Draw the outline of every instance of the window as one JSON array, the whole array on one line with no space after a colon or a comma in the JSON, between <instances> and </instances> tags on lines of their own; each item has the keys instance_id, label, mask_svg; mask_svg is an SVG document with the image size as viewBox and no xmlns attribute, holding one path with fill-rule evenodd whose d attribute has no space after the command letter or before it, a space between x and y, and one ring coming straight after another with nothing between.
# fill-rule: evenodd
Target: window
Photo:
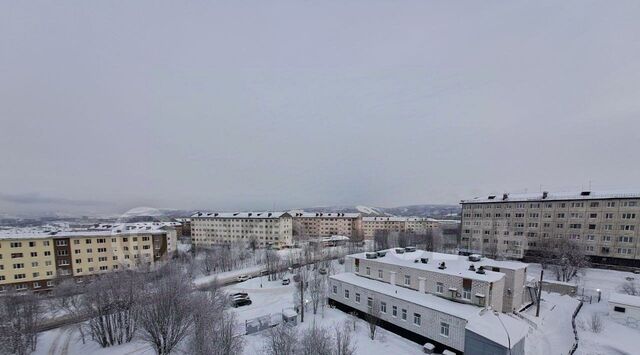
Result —
<instances>
[{"instance_id":1,"label":"window","mask_svg":"<svg viewBox=\"0 0 640 355\"><path fill-rule=\"evenodd\" d=\"M445 322L441 322L440 325L440 335L447 337L449 336L449 324Z\"/></svg>"},{"instance_id":2,"label":"window","mask_svg":"<svg viewBox=\"0 0 640 355\"><path fill-rule=\"evenodd\" d=\"M50 256L51 254L51 252L49 251L45 251L44 254L44 256Z\"/></svg>"},{"instance_id":3,"label":"window","mask_svg":"<svg viewBox=\"0 0 640 355\"><path fill-rule=\"evenodd\" d=\"M80 244L80 240L78 239L76 239L72 242L74 242L74 245Z\"/></svg>"},{"instance_id":4,"label":"window","mask_svg":"<svg viewBox=\"0 0 640 355\"><path fill-rule=\"evenodd\" d=\"M107 249L105 248L99 248L97 249L98 253L106 253Z\"/></svg>"},{"instance_id":5,"label":"window","mask_svg":"<svg viewBox=\"0 0 640 355\"><path fill-rule=\"evenodd\" d=\"M333 293L336 294L337 294L337 286L335 285L333 285Z\"/></svg>"},{"instance_id":6,"label":"window","mask_svg":"<svg viewBox=\"0 0 640 355\"><path fill-rule=\"evenodd\" d=\"M91 239L86 239L85 242L87 244L91 244L92 243Z\"/></svg>"},{"instance_id":7,"label":"window","mask_svg":"<svg viewBox=\"0 0 640 355\"><path fill-rule=\"evenodd\" d=\"M616 312L625 313L626 311L626 309L624 307L614 306L614 311Z\"/></svg>"},{"instance_id":8,"label":"window","mask_svg":"<svg viewBox=\"0 0 640 355\"><path fill-rule=\"evenodd\" d=\"M13 258L21 258L23 257L23 253L12 253L11 256Z\"/></svg>"},{"instance_id":9,"label":"window","mask_svg":"<svg viewBox=\"0 0 640 355\"><path fill-rule=\"evenodd\" d=\"M609 203L608 201L606 206L609 207L615 207L615 202L610 201Z\"/></svg>"},{"instance_id":10,"label":"window","mask_svg":"<svg viewBox=\"0 0 640 355\"><path fill-rule=\"evenodd\" d=\"M349 299L350 298L349 291L350 290L344 290L344 297L345 299Z\"/></svg>"},{"instance_id":11,"label":"window","mask_svg":"<svg viewBox=\"0 0 640 355\"><path fill-rule=\"evenodd\" d=\"M404 275L404 285L409 286L411 283L411 279L409 275Z\"/></svg>"},{"instance_id":12,"label":"window","mask_svg":"<svg viewBox=\"0 0 640 355\"><path fill-rule=\"evenodd\" d=\"M414 313L414 324L418 326L422 325L421 324L421 315L417 313Z\"/></svg>"},{"instance_id":13,"label":"window","mask_svg":"<svg viewBox=\"0 0 640 355\"><path fill-rule=\"evenodd\" d=\"M39 266L39 264L36 260L35 262L32 262L31 264L32 268L33 266L34 268Z\"/></svg>"},{"instance_id":14,"label":"window","mask_svg":"<svg viewBox=\"0 0 640 355\"><path fill-rule=\"evenodd\" d=\"M35 247L35 242L34 241L30 241L29 243L29 247Z\"/></svg>"},{"instance_id":15,"label":"window","mask_svg":"<svg viewBox=\"0 0 640 355\"><path fill-rule=\"evenodd\" d=\"M11 248L18 248L22 247L22 243L20 242L11 242L10 245Z\"/></svg>"},{"instance_id":16,"label":"window","mask_svg":"<svg viewBox=\"0 0 640 355\"><path fill-rule=\"evenodd\" d=\"M26 275L24 274L15 274L14 277L14 279L22 279L26 278Z\"/></svg>"},{"instance_id":17,"label":"window","mask_svg":"<svg viewBox=\"0 0 640 355\"><path fill-rule=\"evenodd\" d=\"M378 278L382 279L383 277L383 270L379 269L378 272Z\"/></svg>"},{"instance_id":18,"label":"window","mask_svg":"<svg viewBox=\"0 0 640 355\"><path fill-rule=\"evenodd\" d=\"M438 282L436 285L436 293L442 294L444 289L444 287L443 283Z\"/></svg>"},{"instance_id":19,"label":"window","mask_svg":"<svg viewBox=\"0 0 640 355\"><path fill-rule=\"evenodd\" d=\"M18 264L13 264L13 269L20 269L24 268L24 264L22 263L16 263Z\"/></svg>"},{"instance_id":20,"label":"window","mask_svg":"<svg viewBox=\"0 0 640 355\"><path fill-rule=\"evenodd\" d=\"M392 315L393 317L397 317L397 306L393 305L395 306L392 306Z\"/></svg>"},{"instance_id":21,"label":"window","mask_svg":"<svg viewBox=\"0 0 640 355\"><path fill-rule=\"evenodd\" d=\"M380 305L380 311L383 313L387 313L387 309L386 304L385 302L381 302Z\"/></svg>"},{"instance_id":22,"label":"window","mask_svg":"<svg viewBox=\"0 0 640 355\"><path fill-rule=\"evenodd\" d=\"M56 246L67 246L67 240L56 240Z\"/></svg>"},{"instance_id":23,"label":"window","mask_svg":"<svg viewBox=\"0 0 640 355\"><path fill-rule=\"evenodd\" d=\"M366 267L366 275L370 276L370 267Z\"/></svg>"},{"instance_id":24,"label":"window","mask_svg":"<svg viewBox=\"0 0 640 355\"><path fill-rule=\"evenodd\" d=\"M360 303L360 295L359 293L355 293L355 301L356 303Z\"/></svg>"},{"instance_id":25,"label":"window","mask_svg":"<svg viewBox=\"0 0 640 355\"><path fill-rule=\"evenodd\" d=\"M407 320L407 311L406 309L402 309L402 314L401 319L405 321Z\"/></svg>"}]
</instances>

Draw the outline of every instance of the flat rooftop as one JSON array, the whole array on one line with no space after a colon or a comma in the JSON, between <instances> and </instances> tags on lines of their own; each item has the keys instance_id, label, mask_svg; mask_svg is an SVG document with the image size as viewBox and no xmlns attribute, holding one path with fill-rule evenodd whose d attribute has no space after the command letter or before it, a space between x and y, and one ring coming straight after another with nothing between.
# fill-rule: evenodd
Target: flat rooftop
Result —
<instances>
[{"instance_id":1,"label":"flat rooftop","mask_svg":"<svg viewBox=\"0 0 640 355\"><path fill-rule=\"evenodd\" d=\"M640 198L640 191L615 191L582 191L560 192L547 192L545 198L543 192L531 193L507 193L505 198L504 194L489 195L480 197L476 197L468 200L462 200L460 204L487 203L525 202L563 201L574 200L614 199Z\"/></svg>"},{"instance_id":2,"label":"flat rooftop","mask_svg":"<svg viewBox=\"0 0 640 355\"><path fill-rule=\"evenodd\" d=\"M205 218L214 218L237 219L266 219L271 218L276 219L282 217L291 217L290 213L284 212L272 212L264 211L262 212L197 212L191 216L192 219Z\"/></svg>"},{"instance_id":3,"label":"flat rooftop","mask_svg":"<svg viewBox=\"0 0 640 355\"><path fill-rule=\"evenodd\" d=\"M174 227L180 224L175 222L140 222L137 223L96 224L86 229L73 229L69 228L63 229L59 229L46 227L40 228L17 228L4 230L0 231L0 240L29 239L61 238L78 237L106 237L116 235L130 235L153 234L164 233L163 227Z\"/></svg>"},{"instance_id":4,"label":"flat rooftop","mask_svg":"<svg viewBox=\"0 0 640 355\"><path fill-rule=\"evenodd\" d=\"M468 256L430 252L418 249L412 252L397 253L396 248L381 251L386 253L385 256L369 259L366 258L366 252L349 255L349 257L370 260L375 262L440 273L478 280L492 282L497 281L504 277L504 273L491 271L485 269L485 274L479 274L474 271L469 270L470 265L474 265L477 270L481 266L489 266L515 270L516 269L526 268L527 264L515 261L499 261L483 257L477 262L469 261ZM440 262L445 262L446 269L439 269ZM422 263L420 258L428 258L428 263Z\"/></svg>"}]
</instances>

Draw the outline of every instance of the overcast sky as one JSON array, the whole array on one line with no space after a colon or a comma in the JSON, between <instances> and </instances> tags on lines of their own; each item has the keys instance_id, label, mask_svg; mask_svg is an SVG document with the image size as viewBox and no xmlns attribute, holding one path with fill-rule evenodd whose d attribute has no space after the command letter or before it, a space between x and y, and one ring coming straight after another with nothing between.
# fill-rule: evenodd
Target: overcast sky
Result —
<instances>
[{"instance_id":1,"label":"overcast sky","mask_svg":"<svg viewBox=\"0 0 640 355\"><path fill-rule=\"evenodd\" d=\"M457 1L303 0L293 1L95 1L0 1L0 215L36 211L117 212L138 206L232 210L264 209L357 204L380 206L431 203L457 203L460 199L504 191L577 190L591 183L594 189L640 189L640 1Z\"/></svg>"}]
</instances>

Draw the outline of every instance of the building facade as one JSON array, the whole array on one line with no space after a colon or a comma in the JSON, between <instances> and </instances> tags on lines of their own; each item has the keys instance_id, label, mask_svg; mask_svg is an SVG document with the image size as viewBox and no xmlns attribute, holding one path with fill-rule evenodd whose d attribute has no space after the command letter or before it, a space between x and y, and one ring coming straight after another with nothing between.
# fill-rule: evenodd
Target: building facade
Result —
<instances>
[{"instance_id":1,"label":"building facade","mask_svg":"<svg viewBox=\"0 0 640 355\"><path fill-rule=\"evenodd\" d=\"M241 243L245 244L254 243L258 247L289 247L293 245L293 220L291 214L284 212L238 212L234 213L198 212L191 217L191 227L192 243L197 246L208 247Z\"/></svg>"},{"instance_id":2,"label":"building facade","mask_svg":"<svg viewBox=\"0 0 640 355\"><path fill-rule=\"evenodd\" d=\"M106 272L143 267L150 268L176 250L177 246L176 232L174 228L159 227L150 229L122 229L107 231L84 231L34 232L23 233L7 232L0 235L0 292L7 291L12 288L18 291L32 290L37 291L48 290L55 285L55 279L70 277L80 279Z\"/></svg>"},{"instance_id":3,"label":"building facade","mask_svg":"<svg viewBox=\"0 0 640 355\"><path fill-rule=\"evenodd\" d=\"M438 221L430 218L414 217L362 217L362 227L364 238L369 240L373 239L376 233L381 232L408 232L418 234L424 234L439 226Z\"/></svg>"},{"instance_id":4,"label":"building facade","mask_svg":"<svg viewBox=\"0 0 640 355\"><path fill-rule=\"evenodd\" d=\"M309 238L318 237L327 237L335 235L345 236L354 241L362 239L362 218L360 213L320 213L298 212L292 212L293 222L293 234L296 239L304 240Z\"/></svg>"},{"instance_id":5,"label":"building facade","mask_svg":"<svg viewBox=\"0 0 640 355\"><path fill-rule=\"evenodd\" d=\"M527 265L519 262L503 262L474 256L470 258L456 255L427 252L410 248L396 248L378 252L353 254L347 257L345 263L345 273L331 276L329 280L330 287L329 298L334 305L348 312L355 310L359 312L372 314L373 306L380 310L376 315L388 329L419 342L429 342L436 345L438 351L452 350L458 353L473 354L475 350L467 346L465 338L473 338L473 344L483 343L485 348L490 345L498 353L521 353L524 349L524 338L526 325L499 312L511 313L523 307ZM496 338L495 332L484 332L485 327L500 326L497 319L514 324L509 331L512 342L507 342L506 336Z\"/></svg>"},{"instance_id":6,"label":"building facade","mask_svg":"<svg viewBox=\"0 0 640 355\"><path fill-rule=\"evenodd\" d=\"M517 259L538 255L563 239L575 241L594 262L640 267L640 256L638 249L640 222L640 193L615 193L583 191L575 193L504 194L500 196L492 195L486 197L462 201L462 224L461 247L468 253L479 253Z\"/></svg>"}]
</instances>

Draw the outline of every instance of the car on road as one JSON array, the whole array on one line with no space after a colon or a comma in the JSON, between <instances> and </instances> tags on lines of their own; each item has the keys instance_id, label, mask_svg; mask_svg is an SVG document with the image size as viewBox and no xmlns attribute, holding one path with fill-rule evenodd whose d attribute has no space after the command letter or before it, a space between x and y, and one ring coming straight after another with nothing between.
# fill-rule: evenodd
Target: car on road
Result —
<instances>
[{"instance_id":1,"label":"car on road","mask_svg":"<svg viewBox=\"0 0 640 355\"><path fill-rule=\"evenodd\" d=\"M239 282L243 282L248 280L251 278L247 275L241 275L237 277L237 281Z\"/></svg>"},{"instance_id":2,"label":"car on road","mask_svg":"<svg viewBox=\"0 0 640 355\"><path fill-rule=\"evenodd\" d=\"M288 278L286 278L282 280L282 285L289 285L290 283L290 279Z\"/></svg>"},{"instance_id":3,"label":"car on road","mask_svg":"<svg viewBox=\"0 0 640 355\"><path fill-rule=\"evenodd\" d=\"M238 293L233 293L229 295L233 298L249 298L248 293L244 292L236 292Z\"/></svg>"},{"instance_id":4,"label":"car on road","mask_svg":"<svg viewBox=\"0 0 640 355\"><path fill-rule=\"evenodd\" d=\"M231 306L235 308L250 305L252 304L252 301L248 298L236 298L231 300Z\"/></svg>"},{"instance_id":5,"label":"car on road","mask_svg":"<svg viewBox=\"0 0 640 355\"><path fill-rule=\"evenodd\" d=\"M327 270L324 268L320 268L318 272L320 273L318 274L325 275L327 274Z\"/></svg>"},{"instance_id":6,"label":"car on road","mask_svg":"<svg viewBox=\"0 0 640 355\"><path fill-rule=\"evenodd\" d=\"M261 270L260 274L263 276L265 276L269 274L268 270Z\"/></svg>"}]
</instances>

